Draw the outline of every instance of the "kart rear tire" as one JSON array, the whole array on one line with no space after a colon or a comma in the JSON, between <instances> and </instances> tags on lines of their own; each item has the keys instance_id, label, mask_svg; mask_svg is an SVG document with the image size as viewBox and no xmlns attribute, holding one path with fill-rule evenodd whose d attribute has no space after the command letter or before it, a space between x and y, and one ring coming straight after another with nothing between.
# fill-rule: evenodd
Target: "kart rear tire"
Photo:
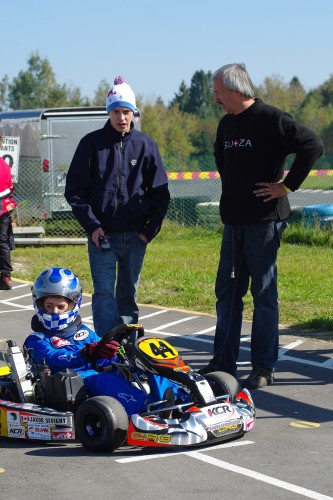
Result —
<instances>
[{"instance_id":1,"label":"kart rear tire","mask_svg":"<svg viewBox=\"0 0 333 500\"><path fill-rule=\"evenodd\" d=\"M127 436L128 424L128 416L124 408L120 402L114 398L107 396L97 396L85 400L79 407L75 416L75 426L76 436L85 448L94 452L110 452L120 447L124 442Z\"/></svg>"},{"instance_id":2,"label":"kart rear tire","mask_svg":"<svg viewBox=\"0 0 333 500\"><path fill-rule=\"evenodd\" d=\"M208 381L212 389L215 396L220 396L228 394L232 403L235 402L236 395L242 390L240 385L237 379L230 374L225 372L217 371L205 375L206 380Z\"/></svg>"}]
</instances>

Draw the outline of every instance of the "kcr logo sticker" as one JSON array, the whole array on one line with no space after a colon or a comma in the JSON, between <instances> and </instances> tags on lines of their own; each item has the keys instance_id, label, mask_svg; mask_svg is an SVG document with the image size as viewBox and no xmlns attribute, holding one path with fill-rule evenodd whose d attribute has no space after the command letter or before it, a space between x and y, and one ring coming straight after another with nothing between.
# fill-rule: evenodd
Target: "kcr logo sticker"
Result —
<instances>
[{"instance_id":1,"label":"kcr logo sticker","mask_svg":"<svg viewBox=\"0 0 333 500\"><path fill-rule=\"evenodd\" d=\"M233 413L233 409L229 406L231 405L221 405L208 410L208 415L211 416L224 415L228 414L232 415Z\"/></svg>"}]
</instances>

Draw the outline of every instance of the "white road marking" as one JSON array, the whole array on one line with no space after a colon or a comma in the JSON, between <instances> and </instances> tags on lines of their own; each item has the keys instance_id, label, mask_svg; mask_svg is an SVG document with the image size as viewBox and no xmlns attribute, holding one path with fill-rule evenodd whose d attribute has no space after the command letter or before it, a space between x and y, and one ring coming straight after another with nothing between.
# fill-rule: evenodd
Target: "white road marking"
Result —
<instances>
[{"instance_id":1,"label":"white road marking","mask_svg":"<svg viewBox=\"0 0 333 500\"><path fill-rule=\"evenodd\" d=\"M318 362L301 358L299 358L287 355L281 354L283 355L279 356L279 361L290 361L301 364L305 365L314 366L320 368L329 369L333 370L333 365L332 360L327 360L324 362ZM330 363L327 362L330 361Z\"/></svg>"},{"instance_id":2,"label":"white road marking","mask_svg":"<svg viewBox=\"0 0 333 500\"><path fill-rule=\"evenodd\" d=\"M193 319L195 319L199 316L188 316L190 317L185 317L180 319L180 320L175 321L165 324L159 326L154 329L154 331L159 331L168 327L177 325L184 322L189 321Z\"/></svg>"},{"instance_id":3,"label":"white road marking","mask_svg":"<svg viewBox=\"0 0 333 500\"><path fill-rule=\"evenodd\" d=\"M26 306L18 304L7 304L6 302L2 301L0 301L0 303L11 306L13 308L7 311L0 311L0 314L3 314L4 312L11 313L17 312L21 310L25 311L28 310L32 310L34 309L32 305ZM16 308L18 309L15 309Z\"/></svg>"},{"instance_id":4,"label":"white road marking","mask_svg":"<svg viewBox=\"0 0 333 500\"><path fill-rule=\"evenodd\" d=\"M214 331L215 331L215 326L211 327L210 327L206 329L195 332L189 335L193 336L204 335L202 334L208 333Z\"/></svg>"},{"instance_id":5,"label":"white road marking","mask_svg":"<svg viewBox=\"0 0 333 500\"><path fill-rule=\"evenodd\" d=\"M82 317L82 322L85 322L93 324L93 320L92 316L88 316L83 318Z\"/></svg>"},{"instance_id":6,"label":"white road marking","mask_svg":"<svg viewBox=\"0 0 333 500\"><path fill-rule=\"evenodd\" d=\"M4 304L11 303L19 299L27 297L31 297L31 293L27 293L29 294L25 294L23 295L17 296L3 300L0 301L2 303L6 303Z\"/></svg>"},{"instance_id":7,"label":"white road marking","mask_svg":"<svg viewBox=\"0 0 333 500\"><path fill-rule=\"evenodd\" d=\"M333 500L333 497L324 495L314 491L272 477L229 463L201 453L200 451L190 451L187 455L204 462L230 471L236 473L264 482L270 485L278 487L294 493L296 493L309 498L317 500Z\"/></svg>"},{"instance_id":8,"label":"white road marking","mask_svg":"<svg viewBox=\"0 0 333 500\"><path fill-rule=\"evenodd\" d=\"M25 306L27 307L22 306L18 306L16 306L21 308L19 309L13 309L13 308L9 310L0 311L0 314L9 313L26 312L28 310L33 310L35 309L31 306Z\"/></svg>"},{"instance_id":9,"label":"white road marking","mask_svg":"<svg viewBox=\"0 0 333 500\"><path fill-rule=\"evenodd\" d=\"M289 350L295 349L295 348L304 343L304 340L298 340L294 342L293 342L290 344L286 345L279 349L279 352L281 355L284 354Z\"/></svg>"},{"instance_id":10,"label":"white road marking","mask_svg":"<svg viewBox=\"0 0 333 500\"><path fill-rule=\"evenodd\" d=\"M16 289L28 286L31 287L32 284L30 283L25 283L18 285L14 285L12 288L12 290L16 290Z\"/></svg>"},{"instance_id":11,"label":"white road marking","mask_svg":"<svg viewBox=\"0 0 333 500\"><path fill-rule=\"evenodd\" d=\"M210 452L225 448L235 447L248 445L254 443L253 441L245 440L241 441L231 442L199 449L194 451L188 451L168 452L167 450L163 453L144 455L119 459L115 459L115 462L123 464L163 458L168 458L172 456L186 455L190 457L204 462L251 478L260 481L264 482L273 486L281 488L291 492L296 493L315 500L333 500L333 498L305 488L278 479L264 474L220 460L205 454L204 452Z\"/></svg>"},{"instance_id":12,"label":"white road marking","mask_svg":"<svg viewBox=\"0 0 333 500\"><path fill-rule=\"evenodd\" d=\"M328 368L333 369L333 357L328 359L320 366L325 366L323 367Z\"/></svg>"},{"instance_id":13,"label":"white road marking","mask_svg":"<svg viewBox=\"0 0 333 500\"><path fill-rule=\"evenodd\" d=\"M81 303L81 308L89 306L93 303L91 302L86 302L82 304Z\"/></svg>"},{"instance_id":14,"label":"white road marking","mask_svg":"<svg viewBox=\"0 0 333 500\"><path fill-rule=\"evenodd\" d=\"M140 316L140 322L143 318L144 319L156 316L157 315L163 314L168 312L168 310L164 310L166 309L162 310L159 310L149 314L143 315L145 316Z\"/></svg>"},{"instance_id":15,"label":"white road marking","mask_svg":"<svg viewBox=\"0 0 333 500\"><path fill-rule=\"evenodd\" d=\"M278 357L279 361L291 361L296 363L305 365L319 367L317 368L332 369L333 371L333 364L331 359L327 360L323 362L318 362L314 361L287 355L283 353L283 348L279 348L279 355ZM247 347L240 347L241 350L250 351L251 349Z\"/></svg>"},{"instance_id":16,"label":"white road marking","mask_svg":"<svg viewBox=\"0 0 333 500\"><path fill-rule=\"evenodd\" d=\"M171 456L179 455L184 454L186 455L192 453L188 451L184 451L180 450L175 452L171 452L165 449L165 452L156 454L142 455L135 457L130 457L122 459L116 459L115 461L119 463L126 463L140 461L149 460L159 458L167 458ZM214 451L219 449L249 445L255 442L247 440L239 441L224 443L217 445L213 445L209 447L200 448L200 452L209 451Z\"/></svg>"}]
</instances>

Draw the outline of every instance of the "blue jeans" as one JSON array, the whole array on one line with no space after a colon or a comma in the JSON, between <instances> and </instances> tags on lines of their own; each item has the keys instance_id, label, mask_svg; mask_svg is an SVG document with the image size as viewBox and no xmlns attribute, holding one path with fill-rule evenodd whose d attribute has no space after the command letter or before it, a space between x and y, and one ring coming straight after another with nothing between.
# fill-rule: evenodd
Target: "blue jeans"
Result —
<instances>
[{"instance_id":1,"label":"blue jeans","mask_svg":"<svg viewBox=\"0 0 333 500\"><path fill-rule=\"evenodd\" d=\"M216 305L217 321L214 342L214 356L210 363L217 369L236 375L237 367L236 363L239 353L243 307L243 298L246 294L251 280L250 289L254 307L251 338L251 358L252 366L261 366L271 369L275 367L278 356L278 342L279 338L278 325L279 320L276 260L282 234L286 226L286 222L265 221L255 224L231 226L226 225L224 229L219 264L217 273L215 291L217 300ZM234 270L235 277L231 277Z\"/></svg>"},{"instance_id":2,"label":"blue jeans","mask_svg":"<svg viewBox=\"0 0 333 500\"><path fill-rule=\"evenodd\" d=\"M95 246L89 237L88 242L88 252L94 289L92 297L92 308L94 327L97 334L102 337L118 324L125 323L138 323L139 310L136 302L141 270L147 245L140 239L137 231L110 233L111 251L102 251Z\"/></svg>"}]
</instances>

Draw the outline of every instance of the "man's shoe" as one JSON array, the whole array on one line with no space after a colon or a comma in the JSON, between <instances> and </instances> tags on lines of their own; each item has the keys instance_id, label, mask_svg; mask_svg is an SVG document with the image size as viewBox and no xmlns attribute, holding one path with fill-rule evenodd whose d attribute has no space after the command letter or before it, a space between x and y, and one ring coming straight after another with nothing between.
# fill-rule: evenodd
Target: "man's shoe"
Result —
<instances>
[{"instance_id":1,"label":"man's shoe","mask_svg":"<svg viewBox=\"0 0 333 500\"><path fill-rule=\"evenodd\" d=\"M274 376L273 371L265 367L259 366L254 366L250 374L247 379L242 382L242 387L249 389L255 389L262 388L268 385L271 385L274 381Z\"/></svg>"},{"instance_id":2,"label":"man's shoe","mask_svg":"<svg viewBox=\"0 0 333 500\"><path fill-rule=\"evenodd\" d=\"M11 290L12 288L12 281L10 277L3 275L1 275L0 282L0 290Z\"/></svg>"},{"instance_id":3,"label":"man's shoe","mask_svg":"<svg viewBox=\"0 0 333 500\"><path fill-rule=\"evenodd\" d=\"M207 375L205 374L210 373L216 371L216 368L212 365L208 364L207 366L202 368L198 370L197 371L198 374L203 375Z\"/></svg>"}]
</instances>

